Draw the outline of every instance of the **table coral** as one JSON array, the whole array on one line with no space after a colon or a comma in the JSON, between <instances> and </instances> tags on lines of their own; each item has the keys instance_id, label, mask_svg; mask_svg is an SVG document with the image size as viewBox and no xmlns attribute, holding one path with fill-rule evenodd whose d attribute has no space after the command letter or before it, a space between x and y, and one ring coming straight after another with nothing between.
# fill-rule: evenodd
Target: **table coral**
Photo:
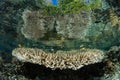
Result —
<instances>
[{"instance_id":1,"label":"table coral","mask_svg":"<svg viewBox=\"0 0 120 80\"><path fill-rule=\"evenodd\" d=\"M96 49L91 49L79 50L63 51L58 51L55 53L46 52L40 49L34 48L17 48L13 50L12 55L16 57L21 61L26 62L34 63L36 64L43 65L52 69L56 69L58 68L62 70L63 69L71 69L75 70L79 69L84 66L86 65L93 64L99 62L101 62L105 57L104 52Z\"/></svg>"}]
</instances>

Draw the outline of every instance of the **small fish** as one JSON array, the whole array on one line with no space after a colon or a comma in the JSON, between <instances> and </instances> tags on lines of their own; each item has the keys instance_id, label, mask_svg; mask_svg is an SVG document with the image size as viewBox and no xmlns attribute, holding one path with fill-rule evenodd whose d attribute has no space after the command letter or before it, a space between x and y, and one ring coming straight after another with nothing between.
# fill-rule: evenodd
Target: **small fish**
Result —
<instances>
[{"instance_id":1,"label":"small fish","mask_svg":"<svg viewBox=\"0 0 120 80\"><path fill-rule=\"evenodd\" d=\"M21 48L23 46L20 44L18 44L18 47Z\"/></svg>"}]
</instances>

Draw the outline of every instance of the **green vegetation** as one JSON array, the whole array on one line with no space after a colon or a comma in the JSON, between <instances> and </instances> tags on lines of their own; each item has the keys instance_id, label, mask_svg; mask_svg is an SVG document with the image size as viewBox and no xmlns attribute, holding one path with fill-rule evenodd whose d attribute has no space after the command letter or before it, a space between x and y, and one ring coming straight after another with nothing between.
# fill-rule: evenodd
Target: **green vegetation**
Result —
<instances>
[{"instance_id":1,"label":"green vegetation","mask_svg":"<svg viewBox=\"0 0 120 80\"><path fill-rule=\"evenodd\" d=\"M95 9L100 7L101 5L102 0L92 0L94 1L90 3L89 6L91 9Z\"/></svg>"},{"instance_id":2,"label":"green vegetation","mask_svg":"<svg viewBox=\"0 0 120 80\"><path fill-rule=\"evenodd\" d=\"M57 6L55 6L51 4L47 4L44 8L45 9L43 9L47 16L48 15L55 15L60 14L75 13L80 12L82 10L90 10L94 9L99 8L101 4L101 0L95 0L88 2L88 3L83 0L59 0L58 4L59 3Z\"/></svg>"},{"instance_id":3,"label":"green vegetation","mask_svg":"<svg viewBox=\"0 0 120 80\"><path fill-rule=\"evenodd\" d=\"M45 0L35 0L35 3L37 7L41 8L45 7L44 3L45 5Z\"/></svg>"}]
</instances>

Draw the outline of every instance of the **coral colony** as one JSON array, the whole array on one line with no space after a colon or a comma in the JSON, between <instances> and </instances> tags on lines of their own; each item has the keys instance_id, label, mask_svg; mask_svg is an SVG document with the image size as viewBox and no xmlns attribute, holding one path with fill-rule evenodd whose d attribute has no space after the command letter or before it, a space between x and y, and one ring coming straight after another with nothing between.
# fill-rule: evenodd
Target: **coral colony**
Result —
<instances>
[{"instance_id":1,"label":"coral colony","mask_svg":"<svg viewBox=\"0 0 120 80\"><path fill-rule=\"evenodd\" d=\"M55 68L64 69L69 69L76 70L81 68L82 67L86 65L97 63L102 61L105 57L104 52L100 50L94 49L87 49L83 51L79 50L63 51L58 51L55 53L46 52L40 49L34 48L17 48L13 50L12 54L20 60L24 62L28 62L37 64L42 65L43 65L52 69L57 69Z\"/></svg>"}]
</instances>

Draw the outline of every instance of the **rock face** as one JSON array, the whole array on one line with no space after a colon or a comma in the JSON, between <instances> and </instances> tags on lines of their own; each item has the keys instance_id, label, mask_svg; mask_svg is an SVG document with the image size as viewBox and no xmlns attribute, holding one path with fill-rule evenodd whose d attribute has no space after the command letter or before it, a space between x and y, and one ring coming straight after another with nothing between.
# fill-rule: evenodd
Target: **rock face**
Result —
<instances>
[{"instance_id":1,"label":"rock face","mask_svg":"<svg viewBox=\"0 0 120 80\"><path fill-rule=\"evenodd\" d=\"M97 63L97 62L101 62L105 57L104 52L96 49L92 49L80 50L62 51L58 51L55 53L46 52L40 49L32 48L17 48L13 50L12 55L16 57L20 60L24 62L28 62L37 64L42 65L43 65L52 69L58 69L56 68L63 69L71 69L75 70L79 69L84 66L87 65Z\"/></svg>"}]
</instances>

